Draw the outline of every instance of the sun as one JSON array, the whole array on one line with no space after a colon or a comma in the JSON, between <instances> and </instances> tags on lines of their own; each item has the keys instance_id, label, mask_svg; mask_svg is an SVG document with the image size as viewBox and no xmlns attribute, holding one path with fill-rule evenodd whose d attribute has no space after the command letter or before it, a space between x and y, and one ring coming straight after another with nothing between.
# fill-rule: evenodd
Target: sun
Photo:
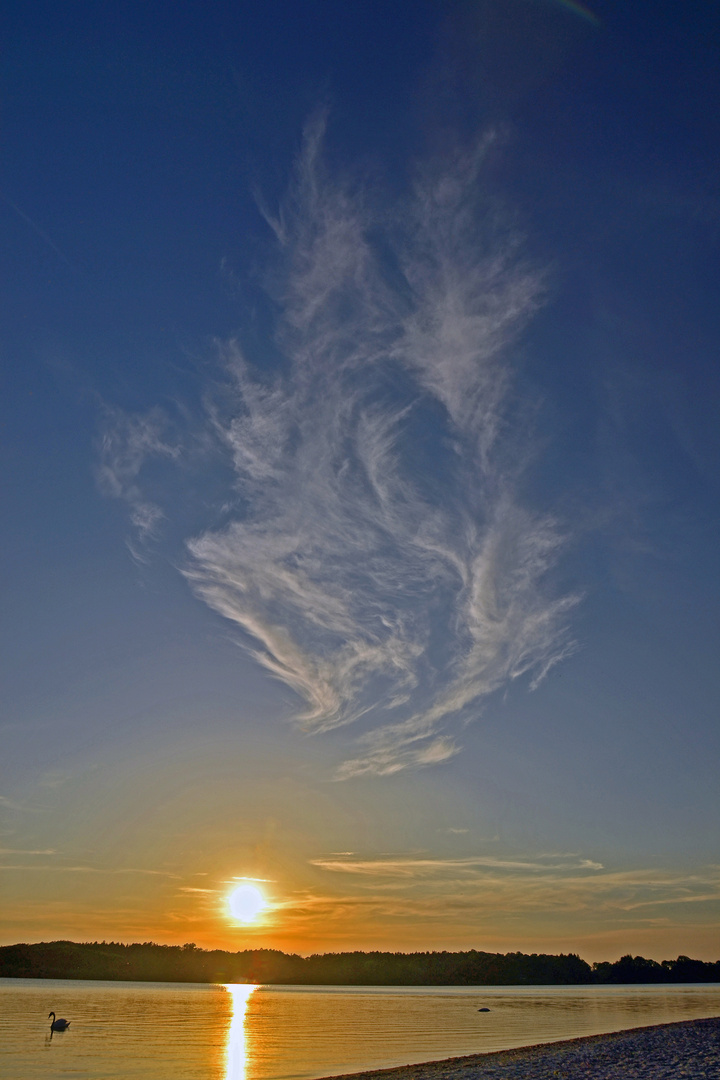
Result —
<instances>
[{"instance_id":1,"label":"sun","mask_svg":"<svg viewBox=\"0 0 720 1080\"><path fill-rule=\"evenodd\" d=\"M232 917L242 923L253 923L267 905L265 898L260 889L253 885L245 883L235 888L228 898L229 905Z\"/></svg>"}]
</instances>

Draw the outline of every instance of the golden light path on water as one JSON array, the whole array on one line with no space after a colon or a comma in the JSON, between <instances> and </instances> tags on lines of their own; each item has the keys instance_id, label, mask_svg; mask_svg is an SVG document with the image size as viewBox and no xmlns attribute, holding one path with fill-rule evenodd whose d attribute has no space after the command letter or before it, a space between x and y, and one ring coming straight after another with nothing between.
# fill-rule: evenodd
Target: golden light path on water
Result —
<instances>
[{"instance_id":1,"label":"golden light path on water","mask_svg":"<svg viewBox=\"0 0 720 1080\"><path fill-rule=\"evenodd\" d=\"M258 986L251 984L225 984L225 989L230 993L232 1001L232 1017L227 1038L227 1048L225 1080L245 1080L246 1076L247 1056L247 1045L245 1029L245 1020L249 999Z\"/></svg>"}]
</instances>

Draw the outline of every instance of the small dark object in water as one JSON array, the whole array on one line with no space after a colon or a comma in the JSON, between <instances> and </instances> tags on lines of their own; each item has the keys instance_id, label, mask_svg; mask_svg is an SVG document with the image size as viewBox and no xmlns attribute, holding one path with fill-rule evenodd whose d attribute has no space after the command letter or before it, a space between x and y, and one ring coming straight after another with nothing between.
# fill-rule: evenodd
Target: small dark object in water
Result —
<instances>
[{"instance_id":1,"label":"small dark object in water","mask_svg":"<svg viewBox=\"0 0 720 1080\"><path fill-rule=\"evenodd\" d=\"M491 1010L487 1007L482 1007L478 1009L478 1012L488 1012Z\"/></svg>"},{"instance_id":2,"label":"small dark object in water","mask_svg":"<svg viewBox=\"0 0 720 1080\"><path fill-rule=\"evenodd\" d=\"M71 1022L63 1018L56 1019L56 1014L53 1012L49 1012L48 1018L52 1017L51 1031L65 1031L69 1026Z\"/></svg>"}]
</instances>

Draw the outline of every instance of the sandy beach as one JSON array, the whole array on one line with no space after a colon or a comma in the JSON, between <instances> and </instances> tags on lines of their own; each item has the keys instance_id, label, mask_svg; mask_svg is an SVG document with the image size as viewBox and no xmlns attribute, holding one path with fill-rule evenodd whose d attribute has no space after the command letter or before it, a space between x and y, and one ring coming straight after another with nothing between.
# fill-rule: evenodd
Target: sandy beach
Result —
<instances>
[{"instance_id":1,"label":"sandy beach","mask_svg":"<svg viewBox=\"0 0 720 1080\"><path fill-rule=\"evenodd\" d=\"M446 1059L434 1062L345 1075L341 1080L358 1080L371 1077L380 1080L582 1080L704 1080L720 1080L720 1017L630 1029L612 1033L485 1054Z\"/></svg>"}]
</instances>

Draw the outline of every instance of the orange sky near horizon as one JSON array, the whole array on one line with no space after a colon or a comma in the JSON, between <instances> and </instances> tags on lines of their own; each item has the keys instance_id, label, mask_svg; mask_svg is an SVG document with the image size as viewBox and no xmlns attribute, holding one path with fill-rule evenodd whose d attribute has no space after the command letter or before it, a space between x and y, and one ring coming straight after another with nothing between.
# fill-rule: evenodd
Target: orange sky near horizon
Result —
<instances>
[{"instance_id":1,"label":"orange sky near horizon","mask_svg":"<svg viewBox=\"0 0 720 1080\"><path fill-rule=\"evenodd\" d=\"M449 793L431 779L373 783L373 816L367 815L365 784L327 784L318 789L271 767L260 745L241 753L203 749L126 760L109 769L94 768L46 777L16 819L13 844L5 847L2 943L61 939L143 941L237 950L262 947L303 954L351 950L421 951L478 949L487 951L576 952L590 962L633 952L664 960L683 954L714 961L717 939L713 922L698 917L720 884L720 871L710 869L705 876L650 860L639 866L599 852L546 852L520 832L502 838L482 826L483 807L467 790ZM269 905L251 926L233 920L227 903L231 890L244 880L259 885ZM212 779L237 769L238 783L213 785ZM242 779L263 766L266 780L249 784ZM431 834L434 851L422 842Z\"/></svg>"}]
</instances>

